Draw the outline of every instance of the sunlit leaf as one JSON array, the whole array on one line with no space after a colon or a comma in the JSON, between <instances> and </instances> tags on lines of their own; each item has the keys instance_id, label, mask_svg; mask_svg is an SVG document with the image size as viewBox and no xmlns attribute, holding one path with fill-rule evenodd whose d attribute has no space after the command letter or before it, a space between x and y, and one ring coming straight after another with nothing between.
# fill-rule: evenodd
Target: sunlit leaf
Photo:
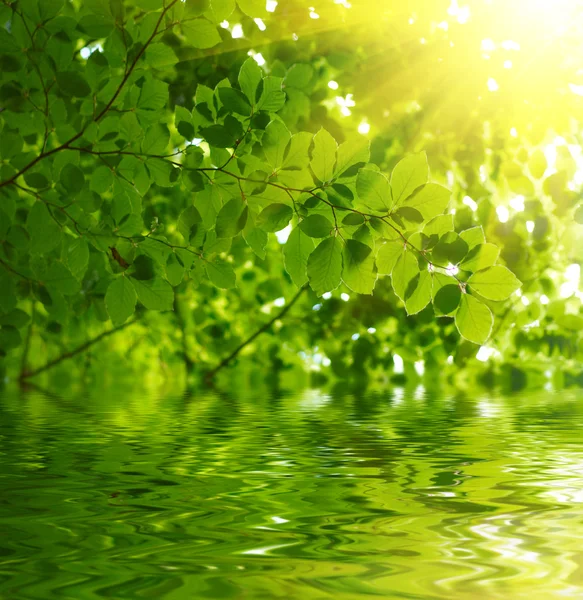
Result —
<instances>
[{"instance_id":1,"label":"sunlit leaf","mask_svg":"<svg viewBox=\"0 0 583 600\"><path fill-rule=\"evenodd\" d=\"M505 267L500 265L496 265L474 273L468 280L467 283L470 288L485 298L496 301L500 301L505 300L521 287L521 283L511 271Z\"/></svg>"},{"instance_id":2,"label":"sunlit leaf","mask_svg":"<svg viewBox=\"0 0 583 600\"><path fill-rule=\"evenodd\" d=\"M478 344L485 344L491 333L494 319L491 311L487 306L472 296L463 293L459 308L455 316L455 323L459 332L463 337L471 342Z\"/></svg>"},{"instance_id":3,"label":"sunlit leaf","mask_svg":"<svg viewBox=\"0 0 583 600\"><path fill-rule=\"evenodd\" d=\"M354 292L362 294L372 294L377 278L374 256L370 247L356 240L346 240L343 253L343 262L342 279L347 286Z\"/></svg>"},{"instance_id":4,"label":"sunlit leaf","mask_svg":"<svg viewBox=\"0 0 583 600\"><path fill-rule=\"evenodd\" d=\"M391 185L393 205L398 206L404 202L417 188L427 183L429 175L426 153L422 152L421 153L408 155L399 162L395 167L392 172L390 181ZM443 202L442 196L438 195L440 199L439 202Z\"/></svg>"},{"instance_id":5,"label":"sunlit leaf","mask_svg":"<svg viewBox=\"0 0 583 600\"><path fill-rule=\"evenodd\" d=\"M322 241L310 255L307 262L307 275L312 289L319 295L334 290L340 285L342 274L342 245L338 238L334 237L330 237Z\"/></svg>"},{"instance_id":6,"label":"sunlit leaf","mask_svg":"<svg viewBox=\"0 0 583 600\"><path fill-rule=\"evenodd\" d=\"M314 249L314 241L309 237L303 233L300 227L295 227L290 234L287 241L284 246L283 251L285 267L295 285L299 287L305 284L308 280L307 270L308 258Z\"/></svg>"},{"instance_id":7,"label":"sunlit leaf","mask_svg":"<svg viewBox=\"0 0 583 600\"><path fill-rule=\"evenodd\" d=\"M405 251L400 254L396 261L391 273L391 279L393 288L396 295L405 303L406 295L411 280L419 274L419 269L418 260L411 251Z\"/></svg>"},{"instance_id":8,"label":"sunlit leaf","mask_svg":"<svg viewBox=\"0 0 583 600\"><path fill-rule=\"evenodd\" d=\"M114 326L118 326L122 324L134 313L137 300L136 291L129 278L122 276L113 280L108 287L105 297L105 303L110 317Z\"/></svg>"}]
</instances>

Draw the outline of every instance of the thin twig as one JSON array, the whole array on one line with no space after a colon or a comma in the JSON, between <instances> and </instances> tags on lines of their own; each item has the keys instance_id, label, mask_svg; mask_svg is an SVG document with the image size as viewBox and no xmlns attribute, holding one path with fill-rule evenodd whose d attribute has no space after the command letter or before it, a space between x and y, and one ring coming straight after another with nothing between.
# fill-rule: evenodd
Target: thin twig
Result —
<instances>
[{"instance_id":1,"label":"thin twig","mask_svg":"<svg viewBox=\"0 0 583 600\"><path fill-rule=\"evenodd\" d=\"M243 349L251 343L260 335L266 331L278 320L282 319L285 315L293 306L308 287L307 284L300 288L296 294L286 306L270 320L262 326L248 338L244 341L212 370L206 374L206 378L207 382L211 381L219 370L220 370L232 362Z\"/></svg>"},{"instance_id":2,"label":"thin twig","mask_svg":"<svg viewBox=\"0 0 583 600\"><path fill-rule=\"evenodd\" d=\"M65 352L54 359L49 361L42 366L31 371L21 373L19 380L22 381L37 375L53 367L58 364L75 356L81 353L96 343L109 336L120 331L125 328L136 323L139 319L135 318L119 326L101 333L97 336L88 340L73 350Z\"/></svg>"},{"instance_id":3,"label":"thin twig","mask_svg":"<svg viewBox=\"0 0 583 600\"><path fill-rule=\"evenodd\" d=\"M0 260L0 265L1 265L7 270L22 278L23 279L30 281L34 281L34 280L19 272L12 267L7 263L1 259Z\"/></svg>"}]
</instances>

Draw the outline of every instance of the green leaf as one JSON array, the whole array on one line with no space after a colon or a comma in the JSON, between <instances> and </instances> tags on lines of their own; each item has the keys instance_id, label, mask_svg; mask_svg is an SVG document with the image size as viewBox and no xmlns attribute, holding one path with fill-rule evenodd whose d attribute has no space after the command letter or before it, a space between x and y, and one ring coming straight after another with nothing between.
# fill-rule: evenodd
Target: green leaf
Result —
<instances>
[{"instance_id":1,"label":"green leaf","mask_svg":"<svg viewBox=\"0 0 583 600\"><path fill-rule=\"evenodd\" d=\"M385 244L381 246L377 254L376 262L379 273L389 275L391 274L400 256L406 251L404 242L399 237L398 239L388 240Z\"/></svg>"},{"instance_id":2,"label":"green leaf","mask_svg":"<svg viewBox=\"0 0 583 600\"><path fill-rule=\"evenodd\" d=\"M333 177L336 160L337 142L325 129L321 129L314 135L313 142L313 147L311 155L310 167L317 180L321 182L327 182Z\"/></svg>"},{"instance_id":3,"label":"green leaf","mask_svg":"<svg viewBox=\"0 0 583 600\"><path fill-rule=\"evenodd\" d=\"M177 226L178 230L187 242L193 246L198 247L204 242L204 236L205 230L202 224L202 218L197 208L193 206L190 206L183 210L178 219Z\"/></svg>"},{"instance_id":4,"label":"green leaf","mask_svg":"<svg viewBox=\"0 0 583 600\"><path fill-rule=\"evenodd\" d=\"M482 344L486 342L490 335L492 330L494 319L491 311L487 306L472 296L463 293L461 300L460 306L455 316L455 323L460 335L469 341L478 344Z\"/></svg>"},{"instance_id":5,"label":"green leaf","mask_svg":"<svg viewBox=\"0 0 583 600\"><path fill-rule=\"evenodd\" d=\"M79 73L75 71L62 71L55 74L58 85L65 95L77 98L82 98L90 95L91 89L85 78Z\"/></svg>"},{"instance_id":6,"label":"green leaf","mask_svg":"<svg viewBox=\"0 0 583 600\"><path fill-rule=\"evenodd\" d=\"M53 262L49 268L47 273L44 279L46 284L49 285L64 295L73 295L79 292L80 287L78 281L66 266L59 262Z\"/></svg>"},{"instance_id":7,"label":"green leaf","mask_svg":"<svg viewBox=\"0 0 583 600\"><path fill-rule=\"evenodd\" d=\"M318 214L313 214L302 220L299 226L304 233L310 237L315 238L322 238L330 235L334 228L332 224L325 216Z\"/></svg>"},{"instance_id":8,"label":"green leaf","mask_svg":"<svg viewBox=\"0 0 583 600\"><path fill-rule=\"evenodd\" d=\"M257 63L253 58L248 58L243 64L239 72L238 79L239 85L253 107L256 103L256 99L257 89L262 79L263 74L261 69Z\"/></svg>"},{"instance_id":9,"label":"green leaf","mask_svg":"<svg viewBox=\"0 0 583 600\"><path fill-rule=\"evenodd\" d=\"M216 27L211 22L204 18L199 18L192 20L186 21L181 24L182 32L188 45L201 49L206 49L211 48L220 43L221 39Z\"/></svg>"},{"instance_id":10,"label":"green leaf","mask_svg":"<svg viewBox=\"0 0 583 600\"><path fill-rule=\"evenodd\" d=\"M431 301L432 280L430 272L425 269L412 279L409 284L405 294L405 307L408 315L416 314L425 308Z\"/></svg>"},{"instance_id":11,"label":"green leaf","mask_svg":"<svg viewBox=\"0 0 583 600\"><path fill-rule=\"evenodd\" d=\"M134 270L132 276L134 279L142 281L152 280L155 276L155 269L153 257L142 254L137 256L132 265ZM164 254L161 258L165 262L166 258ZM144 251L143 244L140 248ZM160 258L157 254L155 258L159 259Z\"/></svg>"},{"instance_id":12,"label":"green leaf","mask_svg":"<svg viewBox=\"0 0 583 600\"><path fill-rule=\"evenodd\" d=\"M293 135L287 150L283 165L283 169L306 169L309 163L309 148L312 142L313 136L307 132L300 132Z\"/></svg>"},{"instance_id":13,"label":"green leaf","mask_svg":"<svg viewBox=\"0 0 583 600\"><path fill-rule=\"evenodd\" d=\"M377 171L370 169L360 169L357 176L356 183L356 189L359 200L366 206L372 210L378 212L387 213L390 209L392 203L391 198L391 191L389 181L385 175Z\"/></svg>"},{"instance_id":14,"label":"green leaf","mask_svg":"<svg viewBox=\"0 0 583 600\"><path fill-rule=\"evenodd\" d=\"M10 325L19 329L23 328L30 320L30 315L22 310L18 309L14 309L6 314L0 316L0 325Z\"/></svg>"},{"instance_id":15,"label":"green leaf","mask_svg":"<svg viewBox=\"0 0 583 600\"><path fill-rule=\"evenodd\" d=\"M441 215L434 218L424 227L423 232L427 237L434 235L441 236L446 233L454 230L453 214L449 214L447 215Z\"/></svg>"},{"instance_id":16,"label":"green leaf","mask_svg":"<svg viewBox=\"0 0 583 600\"><path fill-rule=\"evenodd\" d=\"M470 250L476 246L480 244L484 244L486 241L483 230L482 226L476 226L478 227L473 227L460 232L460 237L467 243Z\"/></svg>"},{"instance_id":17,"label":"green leaf","mask_svg":"<svg viewBox=\"0 0 583 600\"><path fill-rule=\"evenodd\" d=\"M157 124L153 124L146 132L142 145L142 150L145 154L158 155L163 155L167 149L170 139L170 134L167 127L165 125Z\"/></svg>"},{"instance_id":18,"label":"green leaf","mask_svg":"<svg viewBox=\"0 0 583 600\"><path fill-rule=\"evenodd\" d=\"M153 43L148 46L145 55L145 59L148 65L157 69L163 69L172 66L178 62L176 55L172 49L167 45L163 43Z\"/></svg>"},{"instance_id":19,"label":"green leaf","mask_svg":"<svg viewBox=\"0 0 583 600\"><path fill-rule=\"evenodd\" d=\"M511 271L504 266L498 265L474 273L468 280L467 284L470 288L485 298L496 301L506 300L517 290L521 287L521 283Z\"/></svg>"},{"instance_id":20,"label":"green leaf","mask_svg":"<svg viewBox=\"0 0 583 600\"><path fill-rule=\"evenodd\" d=\"M79 237L69 242L66 248L66 259L69 269L78 280L82 279L87 269L89 258L89 248L85 238Z\"/></svg>"},{"instance_id":21,"label":"green leaf","mask_svg":"<svg viewBox=\"0 0 583 600\"><path fill-rule=\"evenodd\" d=\"M280 120L273 120L267 126L262 141L263 150L268 163L274 171L282 167L284 160L285 152L291 138L289 131L285 125Z\"/></svg>"},{"instance_id":22,"label":"green leaf","mask_svg":"<svg viewBox=\"0 0 583 600\"><path fill-rule=\"evenodd\" d=\"M134 314L137 297L136 292L132 283L126 276L120 276L112 281L108 287L105 297L105 302L106 308L114 326L118 326L124 323L128 318Z\"/></svg>"},{"instance_id":23,"label":"green leaf","mask_svg":"<svg viewBox=\"0 0 583 600\"><path fill-rule=\"evenodd\" d=\"M266 3L262 0L237 0L239 7L243 13L252 18L262 17L266 16Z\"/></svg>"},{"instance_id":24,"label":"green leaf","mask_svg":"<svg viewBox=\"0 0 583 600\"><path fill-rule=\"evenodd\" d=\"M310 64L302 63L298 63L291 66L287 72L284 81L286 87L293 87L299 89L303 89L307 87L313 78L314 70Z\"/></svg>"},{"instance_id":25,"label":"green leaf","mask_svg":"<svg viewBox=\"0 0 583 600\"><path fill-rule=\"evenodd\" d=\"M231 199L222 207L217 216L215 232L218 238L231 238L236 236L245 226L248 216L248 208L241 198L237 197Z\"/></svg>"},{"instance_id":26,"label":"green leaf","mask_svg":"<svg viewBox=\"0 0 583 600\"><path fill-rule=\"evenodd\" d=\"M184 277L185 272L185 268L177 254L171 253L168 257L166 265L166 275L167 279L172 286L178 286L182 281Z\"/></svg>"},{"instance_id":27,"label":"green leaf","mask_svg":"<svg viewBox=\"0 0 583 600\"><path fill-rule=\"evenodd\" d=\"M574 217L575 222L579 224L583 224L583 205L577 208L574 213Z\"/></svg>"},{"instance_id":28,"label":"green leaf","mask_svg":"<svg viewBox=\"0 0 583 600\"><path fill-rule=\"evenodd\" d=\"M498 247L490 243L484 243L476 246L470 251L460 266L463 270L474 272L482 270L495 264L499 256L500 251Z\"/></svg>"},{"instance_id":29,"label":"green leaf","mask_svg":"<svg viewBox=\"0 0 583 600\"><path fill-rule=\"evenodd\" d=\"M219 97L223 105L228 111L245 116L249 116L251 113L251 105L243 93L236 89L228 87L222 87L218 89Z\"/></svg>"},{"instance_id":30,"label":"green leaf","mask_svg":"<svg viewBox=\"0 0 583 600\"><path fill-rule=\"evenodd\" d=\"M428 220L443 213L446 209L450 201L451 191L446 188L434 183L428 183L413 193L413 194L403 201L402 206L409 208L413 208L419 211L425 220Z\"/></svg>"},{"instance_id":31,"label":"green leaf","mask_svg":"<svg viewBox=\"0 0 583 600\"><path fill-rule=\"evenodd\" d=\"M104 165L100 165L92 174L90 182L90 189L99 194L103 194L109 190L113 183L114 178L112 170L108 167Z\"/></svg>"},{"instance_id":32,"label":"green leaf","mask_svg":"<svg viewBox=\"0 0 583 600\"><path fill-rule=\"evenodd\" d=\"M196 194L194 200L194 205L201 215L203 224L205 229L211 229L215 224L217 215L221 208L221 195L216 185L205 187L205 188Z\"/></svg>"},{"instance_id":33,"label":"green leaf","mask_svg":"<svg viewBox=\"0 0 583 600\"><path fill-rule=\"evenodd\" d=\"M261 211L256 220L256 225L265 231L273 233L285 228L289 223L294 213L289 205L276 203L275 204L271 204Z\"/></svg>"},{"instance_id":34,"label":"green leaf","mask_svg":"<svg viewBox=\"0 0 583 600\"><path fill-rule=\"evenodd\" d=\"M140 95L137 106L139 108L149 110L158 110L164 107L168 100L168 84L159 80L147 79L142 86Z\"/></svg>"},{"instance_id":35,"label":"green leaf","mask_svg":"<svg viewBox=\"0 0 583 600\"><path fill-rule=\"evenodd\" d=\"M209 6L205 16L206 16L217 25L228 18L232 14L236 7L235 0L209 0Z\"/></svg>"},{"instance_id":36,"label":"green leaf","mask_svg":"<svg viewBox=\"0 0 583 600\"><path fill-rule=\"evenodd\" d=\"M124 192L115 196L112 202L111 211L111 215L118 226L127 220L132 211L132 204L129 198Z\"/></svg>"},{"instance_id":37,"label":"green leaf","mask_svg":"<svg viewBox=\"0 0 583 600\"><path fill-rule=\"evenodd\" d=\"M143 136L144 132L134 112L127 112L122 115L119 121L120 131L124 138L132 142L138 141Z\"/></svg>"},{"instance_id":38,"label":"green leaf","mask_svg":"<svg viewBox=\"0 0 583 600\"><path fill-rule=\"evenodd\" d=\"M27 185L32 188L37 189L42 189L48 187L49 181L45 175L39 172L28 172L24 174L24 179Z\"/></svg>"},{"instance_id":39,"label":"green leaf","mask_svg":"<svg viewBox=\"0 0 583 600\"><path fill-rule=\"evenodd\" d=\"M307 264L307 273L311 288L320 296L326 292L332 291L337 288L340 284L342 276L342 245L339 239L335 237L331 237L323 240L310 255Z\"/></svg>"},{"instance_id":40,"label":"green leaf","mask_svg":"<svg viewBox=\"0 0 583 600\"><path fill-rule=\"evenodd\" d=\"M433 300L436 316L449 316L458 308L462 294L459 285L450 283L451 279L444 277L446 285L442 285L444 281L439 279L436 274L433 277Z\"/></svg>"},{"instance_id":41,"label":"green leaf","mask_svg":"<svg viewBox=\"0 0 583 600\"><path fill-rule=\"evenodd\" d=\"M38 3L39 14L41 21L47 21L56 17L63 8L64 0L43 0Z\"/></svg>"},{"instance_id":42,"label":"green leaf","mask_svg":"<svg viewBox=\"0 0 583 600\"><path fill-rule=\"evenodd\" d=\"M231 266L227 262L219 260L212 262L205 262L204 265L207 275L212 284L221 289L228 289L236 287L236 276Z\"/></svg>"},{"instance_id":43,"label":"green leaf","mask_svg":"<svg viewBox=\"0 0 583 600\"><path fill-rule=\"evenodd\" d=\"M356 240L346 240L343 255L343 262L342 279L347 286L354 292L362 294L372 294L377 278L374 256L370 247Z\"/></svg>"},{"instance_id":44,"label":"green leaf","mask_svg":"<svg viewBox=\"0 0 583 600\"><path fill-rule=\"evenodd\" d=\"M173 309L174 296L174 292L170 284L159 276L149 280L140 280L133 278L131 279L139 300L147 309L151 310L168 311Z\"/></svg>"},{"instance_id":45,"label":"green leaf","mask_svg":"<svg viewBox=\"0 0 583 600\"><path fill-rule=\"evenodd\" d=\"M343 174L348 170L352 171L352 167L362 164L368 163L370 159L370 142L361 135L348 139L339 146L337 152L337 159L335 167L335 175L339 176Z\"/></svg>"},{"instance_id":46,"label":"green leaf","mask_svg":"<svg viewBox=\"0 0 583 600\"><path fill-rule=\"evenodd\" d=\"M264 260L266 256L266 247L268 240L268 234L262 229L255 226L250 218L249 218L242 234L244 239L248 245L258 257Z\"/></svg>"},{"instance_id":47,"label":"green leaf","mask_svg":"<svg viewBox=\"0 0 583 600\"><path fill-rule=\"evenodd\" d=\"M421 153L409 155L400 161L393 170L390 181L394 206L399 206L419 187L427 183L429 172L426 154L422 151Z\"/></svg>"},{"instance_id":48,"label":"green leaf","mask_svg":"<svg viewBox=\"0 0 583 600\"><path fill-rule=\"evenodd\" d=\"M63 168L60 175L60 182L70 195L74 195L78 194L83 189L85 181L84 175L80 168L71 163L67 163Z\"/></svg>"},{"instance_id":49,"label":"green leaf","mask_svg":"<svg viewBox=\"0 0 583 600\"><path fill-rule=\"evenodd\" d=\"M47 207L42 202L36 202L30 210L27 221L27 230L31 237L30 252L33 254L46 254L58 246L61 240L61 232L60 228L50 215Z\"/></svg>"},{"instance_id":50,"label":"green leaf","mask_svg":"<svg viewBox=\"0 0 583 600\"><path fill-rule=\"evenodd\" d=\"M449 263L456 265L465 258L468 252L468 245L456 232L448 232L440 238L438 242L433 249L432 256L433 261L440 266L447 267Z\"/></svg>"},{"instance_id":51,"label":"green leaf","mask_svg":"<svg viewBox=\"0 0 583 600\"><path fill-rule=\"evenodd\" d=\"M413 255L411 251L405 250L398 258L392 271L391 275L392 285L396 295L404 302L406 298L406 293L412 279L419 274L419 267L417 258Z\"/></svg>"},{"instance_id":52,"label":"green leaf","mask_svg":"<svg viewBox=\"0 0 583 600\"><path fill-rule=\"evenodd\" d=\"M295 227L292 231L283 249L284 261L285 268L295 285L299 287L303 286L308 280L307 271L308 258L314 249L314 243L312 239L303 233L300 227Z\"/></svg>"},{"instance_id":53,"label":"green leaf","mask_svg":"<svg viewBox=\"0 0 583 600\"><path fill-rule=\"evenodd\" d=\"M394 212L391 216L399 225L403 221L407 222L408 224L417 225L423 222L423 215L415 208L407 206L403 206L394 211Z\"/></svg>"},{"instance_id":54,"label":"green leaf","mask_svg":"<svg viewBox=\"0 0 583 600\"><path fill-rule=\"evenodd\" d=\"M284 106L286 94L282 91L282 78L269 76L263 79L263 90L261 96L257 105L257 109L272 112L276 112Z\"/></svg>"},{"instance_id":55,"label":"green leaf","mask_svg":"<svg viewBox=\"0 0 583 600\"><path fill-rule=\"evenodd\" d=\"M349 226L358 226L363 224L365 220L364 216L358 213L350 213L344 217L342 221L343 224Z\"/></svg>"},{"instance_id":56,"label":"green leaf","mask_svg":"<svg viewBox=\"0 0 583 600\"><path fill-rule=\"evenodd\" d=\"M201 133L209 144L217 148L230 148L237 142L237 132L233 131L226 127L221 125L212 125L212 126L201 129Z\"/></svg>"}]
</instances>

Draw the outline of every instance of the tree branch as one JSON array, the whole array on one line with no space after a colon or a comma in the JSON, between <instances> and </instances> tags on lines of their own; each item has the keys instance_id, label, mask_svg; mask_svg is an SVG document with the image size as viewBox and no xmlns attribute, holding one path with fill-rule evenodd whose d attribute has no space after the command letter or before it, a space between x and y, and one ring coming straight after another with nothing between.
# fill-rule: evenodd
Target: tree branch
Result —
<instances>
[{"instance_id":1,"label":"tree branch","mask_svg":"<svg viewBox=\"0 0 583 600\"><path fill-rule=\"evenodd\" d=\"M0 259L0 265L2 265L6 270L11 272L20 277L23 279L30 281L35 281L17 271L7 263L4 260Z\"/></svg>"},{"instance_id":2,"label":"tree branch","mask_svg":"<svg viewBox=\"0 0 583 600\"><path fill-rule=\"evenodd\" d=\"M76 348L70 351L64 353L54 359L49 361L42 366L31 371L21 373L19 380L22 381L37 375L64 361L69 359L81 353L94 344L109 336L120 331L125 328L136 323L139 319L135 318L119 326L101 333L95 337L88 340Z\"/></svg>"},{"instance_id":3,"label":"tree branch","mask_svg":"<svg viewBox=\"0 0 583 600\"><path fill-rule=\"evenodd\" d=\"M92 121L98 123L112 107L132 73L141 57L142 57L150 44L156 36L158 30L167 12L180 0L172 0L171 4L164 8L157 22L153 32L135 57L116 90L109 101L96 117ZM43 151L38 156L7 180L0 182L0 188L12 184L22 175L43 159L55 153L69 148L70 144L81 138L88 125L86 125L83 129L61 145L49 151Z\"/></svg>"},{"instance_id":4,"label":"tree branch","mask_svg":"<svg viewBox=\"0 0 583 600\"><path fill-rule=\"evenodd\" d=\"M211 381L219 370L228 365L231 361L235 359L240 352L260 335L266 331L278 320L282 319L298 300L304 291L308 289L308 285L306 284L300 288L296 294L286 306L269 321L259 328L259 329L243 342L230 354L217 365L214 369L207 373L205 378L207 382Z\"/></svg>"}]
</instances>

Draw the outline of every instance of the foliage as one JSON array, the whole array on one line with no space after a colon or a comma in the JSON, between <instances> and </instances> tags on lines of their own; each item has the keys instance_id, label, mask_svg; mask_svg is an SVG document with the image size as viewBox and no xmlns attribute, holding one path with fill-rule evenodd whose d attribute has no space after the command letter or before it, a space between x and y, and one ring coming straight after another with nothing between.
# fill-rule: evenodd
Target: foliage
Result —
<instances>
[{"instance_id":1,"label":"foliage","mask_svg":"<svg viewBox=\"0 0 583 600\"><path fill-rule=\"evenodd\" d=\"M476 348L464 341L483 345L513 318L522 326L541 320L541 312L507 304L524 281L526 291L542 284L548 298L554 295L541 277L553 253L551 236L560 234L579 198L568 189L574 169L565 155L565 168L545 178L547 158L542 151L485 139L472 154L467 138L451 147L447 126L442 134L412 145L410 132L420 117L396 106L400 121L370 140L333 117L327 83L333 72L348 76L354 66L342 54L341 31L289 47L292 3L282 3L268 23L274 35L266 65L223 25L239 21L252 43L261 32L252 19L268 18L263 2L218 0L95 0L84 2L21 0L0 6L0 78L0 274L1 348L9 369L43 364L43 347L52 354L109 326L119 327L136 313L150 334L163 331L168 343L156 339L165 362L179 355L189 364L212 365L261 325L261 309L307 285L306 305L321 307L302 321L302 327L280 325L268 361L280 367L301 349L323 346L334 371L341 376L348 363L358 371L386 364L392 357L380 341L359 344L348 353L339 327L385 329L391 350L411 359L440 363L452 354L461 365ZM504 225L493 222L495 198L502 188L525 197L525 212ZM581 315L555 303L551 326L560 328L555 344L564 345L583 323ZM531 327L500 344L514 350L538 343ZM475 213L459 202L465 195L480 201ZM533 240L525 237L524 220L534 221ZM371 54L375 41L360 44L360 56ZM344 307L337 294L358 294ZM489 173L484 182L476 175L482 169ZM483 153L488 141L495 151Z\"/></svg>"}]
</instances>

